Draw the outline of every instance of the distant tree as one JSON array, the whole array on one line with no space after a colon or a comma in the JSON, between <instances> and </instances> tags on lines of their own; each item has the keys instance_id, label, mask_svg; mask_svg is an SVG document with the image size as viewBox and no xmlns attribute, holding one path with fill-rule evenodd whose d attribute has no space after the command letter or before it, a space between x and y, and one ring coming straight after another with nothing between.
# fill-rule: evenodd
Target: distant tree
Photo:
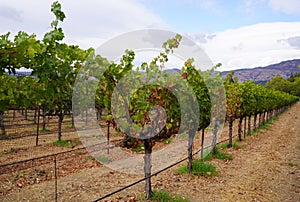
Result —
<instances>
[{"instance_id":1,"label":"distant tree","mask_svg":"<svg viewBox=\"0 0 300 202\"><path fill-rule=\"evenodd\" d=\"M291 73L290 77L287 79L285 79L281 76L277 76L273 77L270 81L267 82L266 86L267 88L276 90L288 93L296 96L300 96L300 73Z\"/></svg>"},{"instance_id":2,"label":"distant tree","mask_svg":"<svg viewBox=\"0 0 300 202\"><path fill-rule=\"evenodd\" d=\"M291 91L291 86L289 81L284 79L282 76L276 76L271 79L271 80L267 82L266 86L267 88L276 90L288 93L292 92Z\"/></svg>"},{"instance_id":3,"label":"distant tree","mask_svg":"<svg viewBox=\"0 0 300 202\"><path fill-rule=\"evenodd\" d=\"M299 76L294 78L294 80L295 81L291 82L291 92L289 92L293 95L300 97L300 73Z\"/></svg>"}]
</instances>

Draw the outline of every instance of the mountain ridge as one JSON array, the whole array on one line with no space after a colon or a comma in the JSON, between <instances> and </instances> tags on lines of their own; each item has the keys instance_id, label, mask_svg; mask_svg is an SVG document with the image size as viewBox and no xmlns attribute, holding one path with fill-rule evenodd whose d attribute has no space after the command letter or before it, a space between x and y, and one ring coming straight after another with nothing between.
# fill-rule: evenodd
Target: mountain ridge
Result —
<instances>
[{"instance_id":1,"label":"mountain ridge","mask_svg":"<svg viewBox=\"0 0 300 202\"><path fill-rule=\"evenodd\" d=\"M298 67L300 64L300 59L291 59L293 60L288 60L273 64L263 67L257 67L249 69L244 68L228 71L222 71L221 73L223 78L225 78L227 74L233 71L234 71L234 78L238 78L238 81L242 83L243 82L247 80L252 80L257 84L262 84L264 85L271 79L275 76L281 76L284 78L288 78L292 72L294 73L298 72L299 74L300 70Z\"/></svg>"}]
</instances>

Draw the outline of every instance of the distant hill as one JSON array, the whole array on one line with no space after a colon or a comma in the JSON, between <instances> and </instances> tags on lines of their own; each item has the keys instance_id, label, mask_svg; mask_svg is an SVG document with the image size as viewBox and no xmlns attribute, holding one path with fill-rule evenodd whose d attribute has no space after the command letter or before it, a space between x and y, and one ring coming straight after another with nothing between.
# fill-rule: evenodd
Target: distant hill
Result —
<instances>
[{"instance_id":1,"label":"distant hill","mask_svg":"<svg viewBox=\"0 0 300 202\"><path fill-rule=\"evenodd\" d=\"M298 67L300 64L300 59L293 59L295 60L290 60L281 62L276 64L274 64L264 67L259 67L248 69L240 69L234 70L234 77L237 77L239 82L243 82L247 80L252 80L256 83L259 83L264 85L271 79L275 76L281 75L284 79L285 78L289 77L292 72L300 72L300 70ZM232 71L225 71L221 73L224 79L225 78L227 74Z\"/></svg>"},{"instance_id":2,"label":"distant hill","mask_svg":"<svg viewBox=\"0 0 300 202\"><path fill-rule=\"evenodd\" d=\"M168 69L166 70L169 74L181 72L181 70L176 68L171 68L173 69Z\"/></svg>"},{"instance_id":3,"label":"distant hill","mask_svg":"<svg viewBox=\"0 0 300 202\"><path fill-rule=\"evenodd\" d=\"M248 69L240 69L234 70L234 77L237 77L239 82L243 82L247 80L252 80L256 83L259 83L264 85L271 79L275 76L279 75L285 78L289 77L291 73L300 72L300 70L298 67L300 64L300 59L293 59L295 60L290 60L281 62L276 64L274 64L264 67L259 67ZM10 75L17 76L28 76L30 75L32 70L23 68L19 70L16 70L16 74L12 74ZM167 69L167 72L170 73L180 72L182 70L175 68L171 68L173 69ZM222 77L225 78L227 74L232 71L224 71L220 73L222 73Z\"/></svg>"}]
</instances>

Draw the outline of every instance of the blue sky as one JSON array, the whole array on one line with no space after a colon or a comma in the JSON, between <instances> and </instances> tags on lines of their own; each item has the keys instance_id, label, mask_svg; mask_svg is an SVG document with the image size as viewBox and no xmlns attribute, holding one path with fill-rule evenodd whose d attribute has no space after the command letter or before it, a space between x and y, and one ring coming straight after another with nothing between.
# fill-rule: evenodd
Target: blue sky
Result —
<instances>
[{"instance_id":1,"label":"blue sky","mask_svg":"<svg viewBox=\"0 0 300 202\"><path fill-rule=\"evenodd\" d=\"M76 44L84 48L92 47L96 48L109 39L126 32L148 28L163 29L178 32L191 38L204 50L215 64L219 62L223 64L220 70L227 70L241 68L249 68L267 65L285 60L300 58L300 0L198 0L76 0L59 0L67 17L62 26L65 33L67 43ZM54 0L28 0L24 1L16 0L0 0L0 34L4 34L9 31L14 35L20 30L37 34L37 38L42 38L43 34L50 29L50 23L53 18L49 8Z\"/></svg>"},{"instance_id":2,"label":"blue sky","mask_svg":"<svg viewBox=\"0 0 300 202\"><path fill-rule=\"evenodd\" d=\"M184 1L174 0L143 0L142 3L147 7L164 19L164 20L171 28L191 32L217 32L253 24L265 22L292 22L300 20L300 11L294 10L287 10L287 8L278 8L269 1L263 0L222 0L218 1L214 0L210 1L211 0L188 0ZM281 1L285 4L289 4L289 1ZM296 6L291 3L290 7ZM296 4L300 6L300 3Z\"/></svg>"}]
</instances>

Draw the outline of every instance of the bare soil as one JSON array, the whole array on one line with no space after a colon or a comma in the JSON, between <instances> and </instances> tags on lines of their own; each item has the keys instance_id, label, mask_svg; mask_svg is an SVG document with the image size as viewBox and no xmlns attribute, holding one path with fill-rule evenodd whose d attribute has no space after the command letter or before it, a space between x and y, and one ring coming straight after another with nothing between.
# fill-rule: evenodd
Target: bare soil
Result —
<instances>
[{"instance_id":1,"label":"bare soil","mask_svg":"<svg viewBox=\"0 0 300 202\"><path fill-rule=\"evenodd\" d=\"M166 171L152 178L152 184L153 188L166 190L169 192L183 196L193 201L300 201L300 103L296 103L291 109L279 116L279 120L273 122L271 129L258 132L253 136L247 136L246 140L238 143L242 147L239 149L226 149L233 157L232 161L216 160L211 161L218 169L219 173L219 177L208 178L193 176L187 174L183 175L179 175L175 173L176 167ZM97 198L129 184L143 177L142 175L132 175L116 172L91 160L87 156L76 153L69 159L73 163L61 162L64 166L64 173L58 170L57 193L57 201L91 201ZM34 173L30 173L32 169L28 171L16 172L12 175L1 174L0 182L2 187L8 187L4 193L0 193L0 201L55 201L55 182L53 179L53 168L41 164L35 168ZM103 201L136 201L137 196L144 192L144 181L132 187L110 197ZM44 148L48 154L49 152L47 144L46 146L40 146L40 153ZM28 149L29 154L34 149ZM10 187L9 182L15 185ZM24 178L26 183L22 183Z\"/></svg>"}]
</instances>

